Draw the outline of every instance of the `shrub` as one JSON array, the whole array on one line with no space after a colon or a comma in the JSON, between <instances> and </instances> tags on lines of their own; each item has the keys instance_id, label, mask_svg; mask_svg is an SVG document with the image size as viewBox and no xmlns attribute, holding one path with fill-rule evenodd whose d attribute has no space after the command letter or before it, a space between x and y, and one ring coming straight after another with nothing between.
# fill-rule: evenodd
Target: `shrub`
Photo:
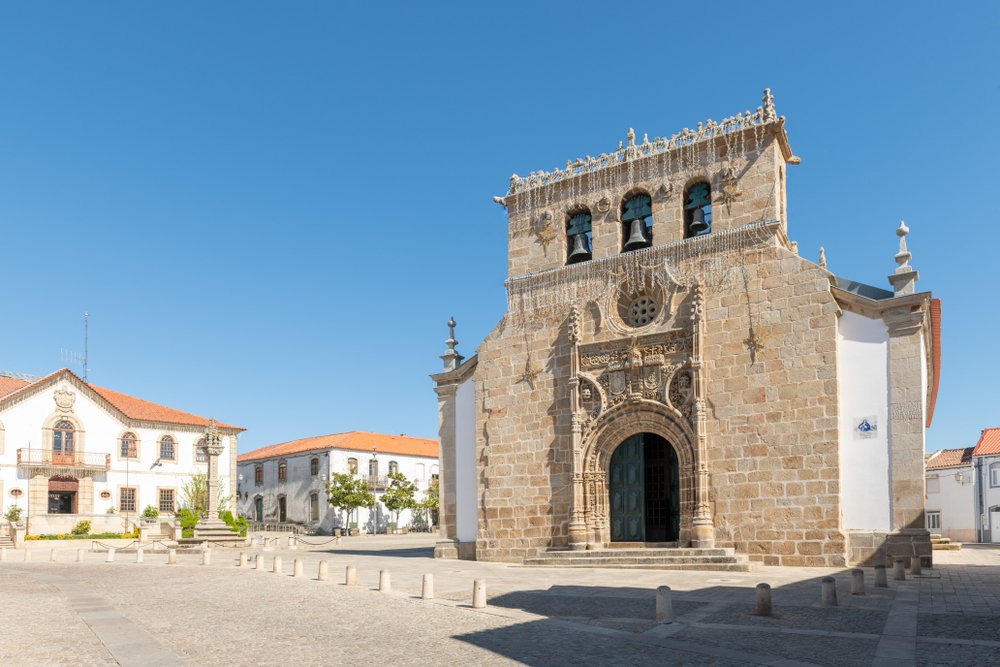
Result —
<instances>
[{"instance_id":1,"label":"shrub","mask_svg":"<svg viewBox=\"0 0 1000 667\"><path fill-rule=\"evenodd\" d=\"M243 515L235 517L230 511L226 510L219 513L219 517L232 529L238 533L241 537L245 537L247 533L247 519Z\"/></svg>"},{"instance_id":2,"label":"shrub","mask_svg":"<svg viewBox=\"0 0 1000 667\"><path fill-rule=\"evenodd\" d=\"M151 519L155 519L159 517L159 512L156 508L151 505L147 505L144 509L141 515L144 518Z\"/></svg>"},{"instance_id":3,"label":"shrub","mask_svg":"<svg viewBox=\"0 0 1000 667\"><path fill-rule=\"evenodd\" d=\"M91 522L88 520L80 520L71 530L71 535L86 535L90 533L91 527Z\"/></svg>"},{"instance_id":4,"label":"shrub","mask_svg":"<svg viewBox=\"0 0 1000 667\"><path fill-rule=\"evenodd\" d=\"M5 517L10 521L15 522L19 521L21 516L22 510L19 506L13 505L8 507Z\"/></svg>"},{"instance_id":5,"label":"shrub","mask_svg":"<svg viewBox=\"0 0 1000 667\"><path fill-rule=\"evenodd\" d=\"M195 511L189 508L183 508L177 513L176 517L180 522L182 530L182 537L193 537L193 530L200 517Z\"/></svg>"}]
</instances>

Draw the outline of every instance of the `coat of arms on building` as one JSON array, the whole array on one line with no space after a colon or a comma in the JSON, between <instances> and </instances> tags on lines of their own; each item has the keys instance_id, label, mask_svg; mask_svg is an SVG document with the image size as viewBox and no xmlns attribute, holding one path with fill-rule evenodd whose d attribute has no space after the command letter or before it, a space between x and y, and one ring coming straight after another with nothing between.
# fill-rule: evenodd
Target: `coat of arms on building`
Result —
<instances>
[{"instance_id":1,"label":"coat of arms on building","mask_svg":"<svg viewBox=\"0 0 1000 667\"><path fill-rule=\"evenodd\" d=\"M54 392L53 397L57 407L60 412L68 413L73 411L73 407L75 400L75 394L69 390L59 389Z\"/></svg>"}]
</instances>

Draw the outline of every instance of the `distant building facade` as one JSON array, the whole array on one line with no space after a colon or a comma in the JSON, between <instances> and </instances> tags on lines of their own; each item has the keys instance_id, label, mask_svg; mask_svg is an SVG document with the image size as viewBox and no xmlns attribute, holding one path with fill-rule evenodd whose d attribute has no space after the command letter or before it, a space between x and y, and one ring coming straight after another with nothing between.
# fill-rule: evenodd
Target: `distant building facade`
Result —
<instances>
[{"instance_id":1,"label":"distant building facade","mask_svg":"<svg viewBox=\"0 0 1000 667\"><path fill-rule=\"evenodd\" d=\"M976 474L973 463L973 447L942 450L928 454L925 465L925 486L926 496L925 505L926 527L931 534L938 534L955 542L977 542L977 520L975 508L975 498L977 489Z\"/></svg>"},{"instance_id":2,"label":"distant building facade","mask_svg":"<svg viewBox=\"0 0 1000 667\"><path fill-rule=\"evenodd\" d=\"M92 532L123 532L131 529L131 524L147 505L170 517L181 505L182 491L196 473L207 473L208 457L199 445L211 420L87 383L66 368L41 378L12 374L0 374L0 494L4 509L13 504L21 508L29 535L67 533L81 520L90 520ZM224 448L218 463L223 494L232 498L228 509L234 509L237 438L243 428L219 423Z\"/></svg>"},{"instance_id":3,"label":"distant building facade","mask_svg":"<svg viewBox=\"0 0 1000 667\"><path fill-rule=\"evenodd\" d=\"M396 518L380 501L389 482L388 472L399 472L417 486L416 500L423 499L430 483L438 477L438 444L435 440L352 431L344 433L306 438L265 447L239 455L237 463L239 511L250 520L265 523L299 524L317 533L329 533L338 528L348 528L346 515L328 504L326 489L332 473L348 473L359 477L369 485L378 502L374 508L361 508L351 519L358 529L367 532L386 532ZM415 516L405 509L399 517L398 528L413 527Z\"/></svg>"},{"instance_id":4,"label":"distant building facade","mask_svg":"<svg viewBox=\"0 0 1000 667\"><path fill-rule=\"evenodd\" d=\"M984 429L973 451L972 457L975 471L977 492L975 498L974 510L977 523L977 538L979 542L1000 543L1000 427Z\"/></svg>"}]
</instances>

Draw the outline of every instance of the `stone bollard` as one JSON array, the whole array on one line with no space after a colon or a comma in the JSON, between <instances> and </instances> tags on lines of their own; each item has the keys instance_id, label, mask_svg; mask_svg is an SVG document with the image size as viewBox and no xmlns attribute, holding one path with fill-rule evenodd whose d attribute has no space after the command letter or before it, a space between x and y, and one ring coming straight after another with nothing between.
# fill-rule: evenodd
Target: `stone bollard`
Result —
<instances>
[{"instance_id":1,"label":"stone bollard","mask_svg":"<svg viewBox=\"0 0 1000 667\"><path fill-rule=\"evenodd\" d=\"M337 536L335 540L335 544L336 546L340 546L341 544L341 537L339 536Z\"/></svg>"},{"instance_id":2,"label":"stone bollard","mask_svg":"<svg viewBox=\"0 0 1000 667\"><path fill-rule=\"evenodd\" d=\"M433 574L424 574L422 581L422 592L421 597L425 600L433 599L434 595L433 586Z\"/></svg>"},{"instance_id":3,"label":"stone bollard","mask_svg":"<svg viewBox=\"0 0 1000 667\"><path fill-rule=\"evenodd\" d=\"M49 562L56 562L56 551L53 547L53 549L50 549L49 560Z\"/></svg>"},{"instance_id":4,"label":"stone bollard","mask_svg":"<svg viewBox=\"0 0 1000 667\"><path fill-rule=\"evenodd\" d=\"M202 553L202 559L201 564L206 566L211 564L211 550L205 549Z\"/></svg>"},{"instance_id":5,"label":"stone bollard","mask_svg":"<svg viewBox=\"0 0 1000 667\"><path fill-rule=\"evenodd\" d=\"M327 581L329 577L329 572L328 565L327 561L320 561L318 566L317 581Z\"/></svg>"},{"instance_id":6,"label":"stone bollard","mask_svg":"<svg viewBox=\"0 0 1000 667\"><path fill-rule=\"evenodd\" d=\"M922 573L922 565L921 561L920 556L915 555L910 558L910 571L911 575L916 576L920 576Z\"/></svg>"},{"instance_id":7,"label":"stone bollard","mask_svg":"<svg viewBox=\"0 0 1000 667\"><path fill-rule=\"evenodd\" d=\"M875 565L875 587L888 587L887 573L885 564Z\"/></svg>"},{"instance_id":8,"label":"stone bollard","mask_svg":"<svg viewBox=\"0 0 1000 667\"><path fill-rule=\"evenodd\" d=\"M105 562L109 563L114 562L115 556L115 548L108 548Z\"/></svg>"},{"instance_id":9,"label":"stone bollard","mask_svg":"<svg viewBox=\"0 0 1000 667\"><path fill-rule=\"evenodd\" d=\"M240 552L238 567L246 567L248 562L248 558L246 553Z\"/></svg>"},{"instance_id":10,"label":"stone bollard","mask_svg":"<svg viewBox=\"0 0 1000 667\"><path fill-rule=\"evenodd\" d=\"M293 564L293 578L299 578L303 577L303 562L299 559L294 559Z\"/></svg>"},{"instance_id":11,"label":"stone bollard","mask_svg":"<svg viewBox=\"0 0 1000 667\"><path fill-rule=\"evenodd\" d=\"M273 559L272 573L277 574L282 574L282 557L276 555Z\"/></svg>"},{"instance_id":12,"label":"stone bollard","mask_svg":"<svg viewBox=\"0 0 1000 667\"><path fill-rule=\"evenodd\" d=\"M355 586L357 583L357 572L355 566L346 566L345 583L346 586Z\"/></svg>"},{"instance_id":13,"label":"stone bollard","mask_svg":"<svg viewBox=\"0 0 1000 667\"><path fill-rule=\"evenodd\" d=\"M831 577L824 577L822 580L822 604L828 606L837 606L836 581Z\"/></svg>"},{"instance_id":14,"label":"stone bollard","mask_svg":"<svg viewBox=\"0 0 1000 667\"><path fill-rule=\"evenodd\" d=\"M168 565L177 563L177 554L176 549L172 548L168 550L168 554L167 563Z\"/></svg>"},{"instance_id":15,"label":"stone bollard","mask_svg":"<svg viewBox=\"0 0 1000 667\"><path fill-rule=\"evenodd\" d=\"M901 557L894 560L894 580L901 581L905 580L905 574L904 561Z\"/></svg>"},{"instance_id":16,"label":"stone bollard","mask_svg":"<svg viewBox=\"0 0 1000 667\"><path fill-rule=\"evenodd\" d=\"M135 562L138 563L143 563L144 561L144 550L141 548L137 548L136 553L136 557Z\"/></svg>"},{"instance_id":17,"label":"stone bollard","mask_svg":"<svg viewBox=\"0 0 1000 667\"><path fill-rule=\"evenodd\" d=\"M31 562L31 552L26 546L24 556L24 562ZM111 560L113 560L113 549L112 552ZM111 562L110 560L107 562Z\"/></svg>"},{"instance_id":18,"label":"stone bollard","mask_svg":"<svg viewBox=\"0 0 1000 667\"><path fill-rule=\"evenodd\" d=\"M477 609L485 608L487 606L486 587L486 583L485 579L475 579L474 581L472 601L472 608Z\"/></svg>"},{"instance_id":19,"label":"stone bollard","mask_svg":"<svg viewBox=\"0 0 1000 667\"><path fill-rule=\"evenodd\" d=\"M659 623L673 623L674 617L671 595L671 590L669 586L659 586L656 590L656 603L655 620Z\"/></svg>"},{"instance_id":20,"label":"stone bollard","mask_svg":"<svg viewBox=\"0 0 1000 667\"><path fill-rule=\"evenodd\" d=\"M378 589L380 592L387 593L391 591L391 581L390 572L386 570L380 570L379 577L379 587Z\"/></svg>"},{"instance_id":21,"label":"stone bollard","mask_svg":"<svg viewBox=\"0 0 1000 667\"><path fill-rule=\"evenodd\" d=\"M287 545L289 549L295 549L296 547L296 539L294 535L289 535L287 539Z\"/></svg>"},{"instance_id":22,"label":"stone bollard","mask_svg":"<svg viewBox=\"0 0 1000 667\"><path fill-rule=\"evenodd\" d=\"M8 556L7 555L7 547L0 547L0 561L7 561Z\"/></svg>"},{"instance_id":23,"label":"stone bollard","mask_svg":"<svg viewBox=\"0 0 1000 667\"><path fill-rule=\"evenodd\" d=\"M86 558L86 553L84 549L78 549L77 552L77 556L76 561L79 562L84 562Z\"/></svg>"},{"instance_id":24,"label":"stone bollard","mask_svg":"<svg viewBox=\"0 0 1000 667\"><path fill-rule=\"evenodd\" d=\"M769 584L765 583L761 583L756 586L756 607L755 614L759 616L772 616L773 612L772 603L771 588Z\"/></svg>"},{"instance_id":25,"label":"stone bollard","mask_svg":"<svg viewBox=\"0 0 1000 667\"><path fill-rule=\"evenodd\" d=\"M255 558L255 568L259 571L263 571L264 567L264 558L262 554L257 554Z\"/></svg>"},{"instance_id":26,"label":"stone bollard","mask_svg":"<svg viewBox=\"0 0 1000 667\"><path fill-rule=\"evenodd\" d=\"M857 568L851 570L852 577L851 584L851 595L865 595L864 570Z\"/></svg>"}]
</instances>

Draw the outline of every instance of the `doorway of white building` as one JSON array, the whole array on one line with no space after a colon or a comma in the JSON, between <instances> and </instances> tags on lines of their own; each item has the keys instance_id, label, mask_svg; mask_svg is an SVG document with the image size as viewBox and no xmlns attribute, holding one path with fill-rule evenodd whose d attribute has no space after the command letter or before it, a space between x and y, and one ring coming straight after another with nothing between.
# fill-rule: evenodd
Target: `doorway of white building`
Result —
<instances>
[{"instance_id":1,"label":"doorway of white building","mask_svg":"<svg viewBox=\"0 0 1000 667\"><path fill-rule=\"evenodd\" d=\"M990 520L990 540L994 543L1000 543L1000 506L995 506L990 508L989 514Z\"/></svg>"}]
</instances>

